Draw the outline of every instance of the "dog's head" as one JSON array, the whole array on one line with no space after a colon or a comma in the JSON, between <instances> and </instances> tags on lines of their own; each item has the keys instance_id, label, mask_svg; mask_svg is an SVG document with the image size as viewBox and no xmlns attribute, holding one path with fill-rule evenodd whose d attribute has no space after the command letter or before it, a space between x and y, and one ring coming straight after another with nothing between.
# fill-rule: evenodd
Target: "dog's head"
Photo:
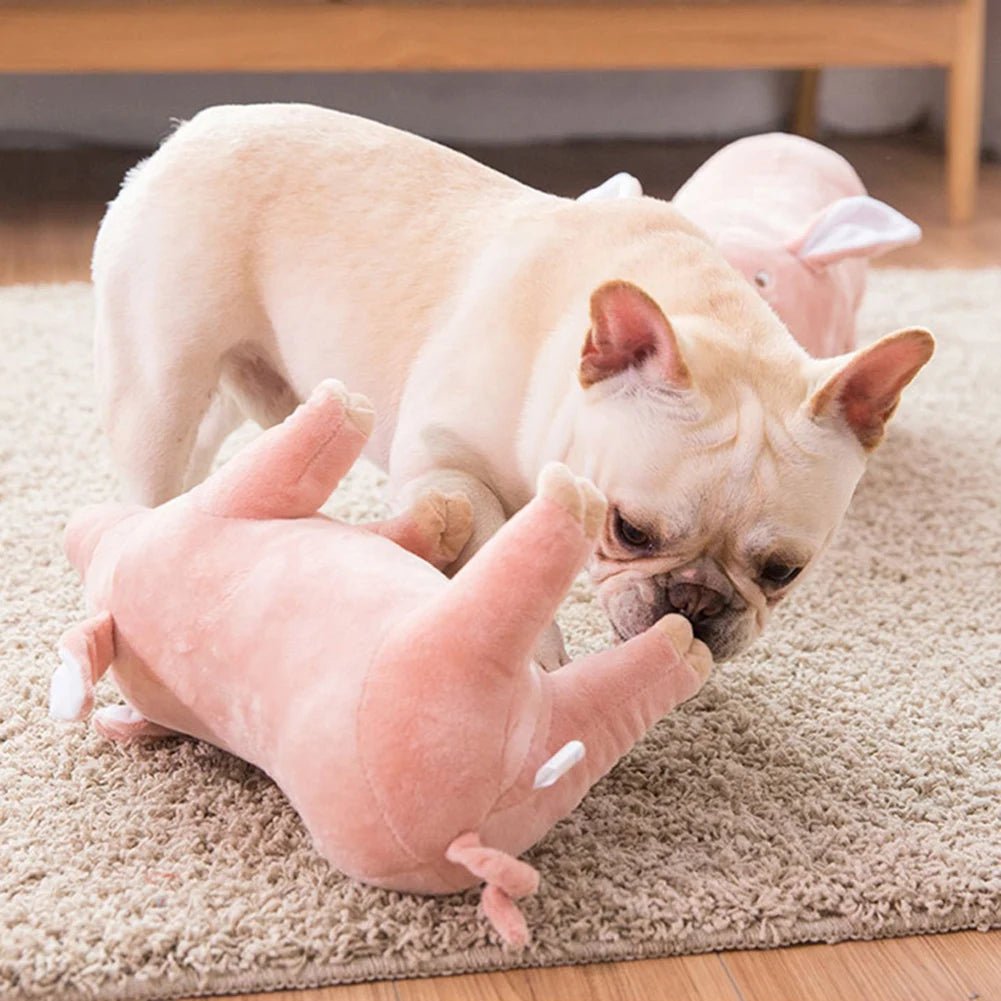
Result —
<instances>
[{"instance_id":1,"label":"dog's head","mask_svg":"<svg viewBox=\"0 0 1001 1001\"><path fill-rule=\"evenodd\" d=\"M800 350L783 331L720 330L720 316L666 315L652 298L634 284L612 280L594 293L578 372L583 394L574 432L574 462L608 495L609 512L591 570L617 635L628 639L671 611L685 615L719 661L733 656L757 638L775 606L791 592L829 543L846 510L869 453L879 442L904 388L931 356L934 343L927 330L899 331L852 355L816 361ZM777 320L752 309L747 324L778 324Z\"/></svg>"}]
</instances>

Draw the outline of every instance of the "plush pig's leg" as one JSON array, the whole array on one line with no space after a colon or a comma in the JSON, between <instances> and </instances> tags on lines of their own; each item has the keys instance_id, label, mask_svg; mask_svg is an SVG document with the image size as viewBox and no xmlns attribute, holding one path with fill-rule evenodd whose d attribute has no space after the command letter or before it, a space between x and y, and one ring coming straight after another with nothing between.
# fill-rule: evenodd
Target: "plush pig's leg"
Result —
<instances>
[{"instance_id":1,"label":"plush pig's leg","mask_svg":"<svg viewBox=\"0 0 1001 1001\"><path fill-rule=\"evenodd\" d=\"M552 754L570 740L582 740L587 751L583 764L571 771L561 783L581 781L587 789L615 764L656 721L697 693L709 676L713 662L707 645L694 638L690 622L678 615L667 615L642 633L621 645L577 659L549 679L553 693L553 715L546 753Z\"/></svg>"},{"instance_id":2,"label":"plush pig's leg","mask_svg":"<svg viewBox=\"0 0 1001 1001\"><path fill-rule=\"evenodd\" d=\"M465 642L474 644L475 654L485 662L520 666L532 655L541 633L548 627L575 576L585 564L604 518L607 503L594 486L585 480L575 478L568 468L553 462L540 473L537 496L502 527L458 574L435 607L442 621L454 621Z\"/></svg>"},{"instance_id":3,"label":"plush pig's leg","mask_svg":"<svg viewBox=\"0 0 1001 1001\"><path fill-rule=\"evenodd\" d=\"M95 685L114 660L114 627L111 612L103 612L67 630L60 639L58 650L61 663L51 678L49 702L50 715L55 719L73 721L87 718L93 707Z\"/></svg>"},{"instance_id":4,"label":"plush pig's leg","mask_svg":"<svg viewBox=\"0 0 1001 1001\"><path fill-rule=\"evenodd\" d=\"M138 739L150 739L176 735L174 731L148 720L126 703L102 708L95 713L93 724L96 731L109 740L120 743Z\"/></svg>"},{"instance_id":5,"label":"plush pig's leg","mask_svg":"<svg viewBox=\"0 0 1001 1001\"><path fill-rule=\"evenodd\" d=\"M528 943L529 935L525 919L513 900L536 893L539 882L538 872L530 865L501 851L484 846L475 832L467 832L454 840L445 852L449 861L462 866L486 883L482 896L482 904L486 915L506 943L519 947Z\"/></svg>"},{"instance_id":6,"label":"plush pig's leg","mask_svg":"<svg viewBox=\"0 0 1001 1001\"><path fill-rule=\"evenodd\" d=\"M74 721L86 718L93 708L95 685L111 665L115 657L113 620L110 612L103 612L66 631L61 638L58 649L61 662L51 678L49 705L51 717L59 720ZM124 704L102 708L95 714L94 727L109 739L119 740L170 735L172 731L147 720L129 706Z\"/></svg>"},{"instance_id":7,"label":"plush pig's leg","mask_svg":"<svg viewBox=\"0 0 1001 1001\"><path fill-rule=\"evenodd\" d=\"M470 537L473 527L473 509L468 497L462 493L446 493L436 490L430 490L417 497L411 508L398 516L382 522L367 524L362 527L385 537L442 570L453 563Z\"/></svg>"},{"instance_id":8,"label":"plush pig's leg","mask_svg":"<svg viewBox=\"0 0 1001 1001\"><path fill-rule=\"evenodd\" d=\"M359 455L373 426L374 413L367 399L359 394L349 394L337 380L326 380L318 385L309 398L281 424L266 431L242 452L190 493L191 501L203 511L226 517L256 519L305 517L315 514Z\"/></svg>"}]
</instances>

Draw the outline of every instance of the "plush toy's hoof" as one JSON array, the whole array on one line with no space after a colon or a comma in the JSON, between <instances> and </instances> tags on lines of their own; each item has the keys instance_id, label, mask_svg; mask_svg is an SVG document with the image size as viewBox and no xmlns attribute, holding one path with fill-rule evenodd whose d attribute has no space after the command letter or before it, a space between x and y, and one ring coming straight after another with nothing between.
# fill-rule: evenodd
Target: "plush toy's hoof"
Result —
<instances>
[{"instance_id":1,"label":"plush toy's hoof","mask_svg":"<svg viewBox=\"0 0 1001 1001\"><path fill-rule=\"evenodd\" d=\"M331 400L344 406L345 415L363 436L368 437L374 425L375 416L372 404L363 394L349 392L343 383L336 379L330 378L323 381L316 386L306 403L306 407L321 405Z\"/></svg>"},{"instance_id":2,"label":"plush toy's hoof","mask_svg":"<svg viewBox=\"0 0 1001 1001\"><path fill-rule=\"evenodd\" d=\"M684 658L703 681L707 680L712 670L713 660L711 652L706 644L694 637L692 626L688 619L678 614L670 614L660 619L654 627L661 630L668 636L680 655Z\"/></svg>"},{"instance_id":3,"label":"plush toy's hoof","mask_svg":"<svg viewBox=\"0 0 1001 1001\"><path fill-rule=\"evenodd\" d=\"M361 434L367 438L371 433L374 426L375 416L374 409L367 397L359 393L350 393L348 399L346 414L347 418L351 421Z\"/></svg>"},{"instance_id":4,"label":"plush toy's hoof","mask_svg":"<svg viewBox=\"0 0 1001 1001\"><path fill-rule=\"evenodd\" d=\"M587 479L574 476L567 466L554 462L546 465L540 473L537 490L538 495L550 499L564 508L582 525L585 535L590 539L595 538L603 525L608 504L598 489Z\"/></svg>"}]
</instances>

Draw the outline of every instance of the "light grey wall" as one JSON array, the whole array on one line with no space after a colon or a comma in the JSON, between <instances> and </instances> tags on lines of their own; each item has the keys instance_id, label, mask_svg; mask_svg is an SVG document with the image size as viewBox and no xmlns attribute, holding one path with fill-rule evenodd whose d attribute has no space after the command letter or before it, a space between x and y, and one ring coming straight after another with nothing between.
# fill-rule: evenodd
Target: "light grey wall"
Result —
<instances>
[{"instance_id":1,"label":"light grey wall","mask_svg":"<svg viewBox=\"0 0 1001 1001\"><path fill-rule=\"evenodd\" d=\"M308 101L365 115L427 135L459 141L509 141L585 136L723 135L772 127L779 123L791 93L788 75L761 73L485 73L481 74L443 73L312 75L308 74L114 77L12 77L0 87L0 132L12 140L32 136L57 142L81 138L117 143L148 144L168 130L171 117L187 118L200 108L216 103L266 101Z\"/></svg>"},{"instance_id":2,"label":"light grey wall","mask_svg":"<svg viewBox=\"0 0 1001 1001\"><path fill-rule=\"evenodd\" d=\"M762 72L547 73L300 75L9 77L0 84L0 139L6 143L62 143L80 140L142 145L154 142L168 130L171 117L186 118L203 106L228 102L305 100L359 113L424 134L460 141L505 141L590 136L721 136L782 126L793 98L793 74ZM906 125L927 113L942 82L934 71L831 71L824 77L821 95L822 119L842 130L881 131Z\"/></svg>"},{"instance_id":3,"label":"light grey wall","mask_svg":"<svg viewBox=\"0 0 1001 1001\"><path fill-rule=\"evenodd\" d=\"M792 98L792 74L764 72L667 72L615 73L275 75L0 77L0 145L54 145L85 141L148 146L169 131L171 118L187 118L200 108L215 103L278 100L309 101L363 114L430 136L457 141L508 141L590 136L678 137L727 136L783 126ZM841 131L878 132L902 128L926 117L941 121L943 73L933 70L831 70L823 75L820 104L822 122ZM1001 152L1001 0L989 0L988 66L985 111L985 141Z\"/></svg>"}]
</instances>

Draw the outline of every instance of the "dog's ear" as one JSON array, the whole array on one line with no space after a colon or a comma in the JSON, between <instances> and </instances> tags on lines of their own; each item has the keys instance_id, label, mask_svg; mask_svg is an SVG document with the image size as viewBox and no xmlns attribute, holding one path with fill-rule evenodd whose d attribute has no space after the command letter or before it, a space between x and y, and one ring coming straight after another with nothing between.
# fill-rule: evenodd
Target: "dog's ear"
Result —
<instances>
[{"instance_id":1,"label":"dog's ear","mask_svg":"<svg viewBox=\"0 0 1001 1001\"><path fill-rule=\"evenodd\" d=\"M691 385L691 378L670 323L654 300L638 287L626 281L614 280L601 285L591 296L590 305L591 326L587 334L582 351L579 370L579 381L584 388L630 369L641 371L651 379L676 389L688 389Z\"/></svg>"},{"instance_id":2,"label":"dog's ear","mask_svg":"<svg viewBox=\"0 0 1001 1001\"><path fill-rule=\"evenodd\" d=\"M934 353L934 339L927 330L915 328L896 332L853 354L815 391L809 402L810 417L819 422L842 421L867 451L875 448L883 437L885 425L896 409L902 392Z\"/></svg>"}]
</instances>

